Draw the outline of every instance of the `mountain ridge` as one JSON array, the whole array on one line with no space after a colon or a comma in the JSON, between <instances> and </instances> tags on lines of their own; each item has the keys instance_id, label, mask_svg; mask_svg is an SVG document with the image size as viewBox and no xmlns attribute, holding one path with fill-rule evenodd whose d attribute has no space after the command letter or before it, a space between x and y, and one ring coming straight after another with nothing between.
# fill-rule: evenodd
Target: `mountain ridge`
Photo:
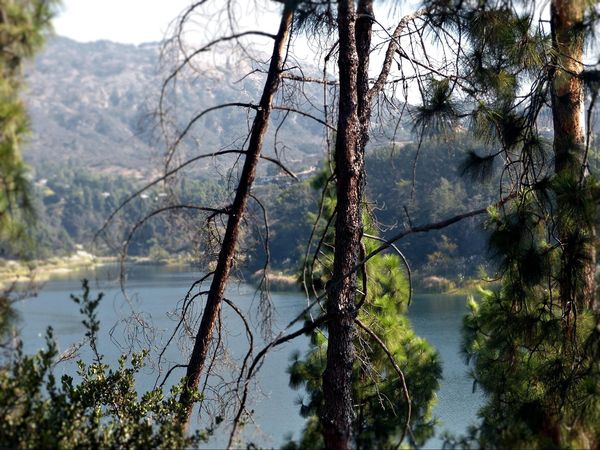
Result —
<instances>
[{"instance_id":1,"label":"mountain ridge","mask_svg":"<svg viewBox=\"0 0 600 450\"><path fill-rule=\"evenodd\" d=\"M58 35L49 41L45 48L25 70L27 89L24 99L31 119L32 131L24 150L24 157L37 174L56 164L82 166L100 173L117 173L147 179L159 170L167 144L159 131L160 122L157 111L161 85L166 76L164 60L160 60L161 43L124 44L103 40L84 44ZM201 109L225 102L257 102L262 88L261 73L245 73L251 67L247 64L231 64L232 56L216 56L229 62L217 67L215 60L200 72L186 72L166 97L173 116L169 118L181 130ZM196 125L193 133L183 141L180 158L184 159L199 152L212 153L245 135L248 129L248 116L244 110L227 108L209 115ZM295 170L302 170L322 158L322 131L319 125L304 117L289 117L278 141L286 142L286 157ZM274 153L274 123L265 149L266 153ZM206 161L196 172L207 172L211 164Z\"/></svg>"}]
</instances>

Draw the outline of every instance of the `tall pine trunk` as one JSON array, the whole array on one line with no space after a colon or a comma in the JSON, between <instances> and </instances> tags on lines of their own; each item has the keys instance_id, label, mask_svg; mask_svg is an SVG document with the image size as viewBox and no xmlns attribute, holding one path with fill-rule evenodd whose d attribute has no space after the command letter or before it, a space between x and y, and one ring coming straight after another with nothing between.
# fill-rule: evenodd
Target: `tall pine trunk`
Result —
<instances>
[{"instance_id":1,"label":"tall pine trunk","mask_svg":"<svg viewBox=\"0 0 600 450\"><path fill-rule=\"evenodd\" d=\"M356 275L353 270L359 256L362 233L361 207L364 161L360 146L361 132L359 116L357 82L359 62L355 36L356 14L353 0L339 0L338 5L339 58L339 111L334 159L335 165L337 196L337 213L335 225L335 247L332 279L328 284L327 312L329 317L328 330L327 362L323 377L324 412L321 419L325 446L329 449L347 449L351 448L353 411L352 394L352 371L354 360L353 340L355 333L354 323L355 313Z\"/></svg>"},{"instance_id":2,"label":"tall pine trunk","mask_svg":"<svg viewBox=\"0 0 600 450\"><path fill-rule=\"evenodd\" d=\"M558 198L558 236L561 241L562 252L559 279L560 298L566 320L567 340L575 333L577 313L587 310L596 310L598 306L595 283L596 261L595 239L596 235L595 225L597 210L590 191L586 187L587 168L584 125L584 87L581 75L583 70L584 32L583 24L585 3L581 0L552 0L551 5L551 27L554 64L551 74L551 93L554 133L555 174L560 180L570 180L570 187L578 190L564 199ZM573 436L577 434L577 442L586 443L586 447L591 447L589 430L578 426L573 426L570 435L565 437L561 431L561 418L548 418L545 431L556 447L568 446Z\"/></svg>"},{"instance_id":3,"label":"tall pine trunk","mask_svg":"<svg viewBox=\"0 0 600 450\"><path fill-rule=\"evenodd\" d=\"M198 388L199 380L204 368L208 351L222 304L222 300L235 256L242 222L245 213L248 200L255 177L256 171L269 123L269 117L272 110L272 102L281 80L285 53L291 27L296 0L288 0L285 4L277 34L275 40L269 69L262 96L253 123L247 151L241 175L228 219L226 230L219 254L216 268L214 273L203 314L187 369L186 376L186 389L180 400L184 403L189 403L189 393L194 391ZM191 415L192 405L188 405L188 423Z\"/></svg>"},{"instance_id":4,"label":"tall pine trunk","mask_svg":"<svg viewBox=\"0 0 600 450\"><path fill-rule=\"evenodd\" d=\"M581 0L553 0L551 4L551 22L552 44L555 55L552 71L551 90L554 136L555 171L558 177L575 181L582 184L586 175L584 120L584 86L580 75L583 69L584 28L583 23L585 3ZM560 294L563 305L569 311L573 305L580 309L596 308L595 291L595 282L596 254L594 241L595 235L595 209L589 194L584 194L583 201L588 203L588 207L592 207L584 223L578 223L579 230L567 229L573 224L566 224L567 220L560 220L558 233L563 245L562 269L560 287ZM559 216L573 206L559 200ZM587 242L578 245L575 240L587 237Z\"/></svg>"}]
</instances>

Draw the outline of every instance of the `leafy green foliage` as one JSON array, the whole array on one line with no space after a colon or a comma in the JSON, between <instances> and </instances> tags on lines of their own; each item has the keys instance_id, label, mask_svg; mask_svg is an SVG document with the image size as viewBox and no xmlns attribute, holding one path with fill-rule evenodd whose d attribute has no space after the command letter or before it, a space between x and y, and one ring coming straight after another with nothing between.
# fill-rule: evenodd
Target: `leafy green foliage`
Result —
<instances>
[{"instance_id":1,"label":"leafy green foliage","mask_svg":"<svg viewBox=\"0 0 600 450\"><path fill-rule=\"evenodd\" d=\"M381 339L403 373L411 400L410 433L405 432L408 410L401 378L390 361L388 355L374 337L360 328L357 329L356 347L358 352L353 371L353 395L355 410L353 427L355 448L397 448L404 436L411 445L423 445L426 440L433 435L435 422L431 415L441 375L441 368L437 354L428 343L414 333L405 314L408 308L409 288L402 260L397 254L387 254L368 261L362 283L366 281L368 294L358 314L359 320ZM309 420L299 441L287 443L287 449L321 448L323 444L319 417L323 409L322 374L325 368L327 348L326 327L312 332L310 348L302 359L299 354L293 355L289 370L291 388L305 388L308 397L301 402L300 413ZM326 185L326 176L324 171L314 182L315 186L325 190L322 215L317 224L318 233L324 234L325 245L320 250L321 257L312 268L315 286L322 287L328 275L333 230L325 226L335 209L334 185ZM369 218L365 215L366 233L376 233ZM378 241L366 240L365 251L369 252L376 247Z\"/></svg>"},{"instance_id":2,"label":"leafy green foliage","mask_svg":"<svg viewBox=\"0 0 600 450\"><path fill-rule=\"evenodd\" d=\"M407 437L413 445L422 445L433 435L435 423L431 415L431 409L435 403L435 393L439 386L441 367L436 353L429 344L414 333L406 316L407 287L406 278L401 269L401 262L397 256L387 255L370 265L369 270L373 277L369 283L372 293L359 316L384 342L404 373L412 404L411 425L411 434ZM407 407L401 382L388 357L375 340L362 331L356 345L361 349L354 368L353 393L356 407L354 427L356 448L396 448L403 433L407 416ZM302 415L309 419L300 440L288 444L287 448L318 448L322 446L319 417L323 407L321 380L326 361L327 342L322 330L311 335L310 349L303 358L294 354L290 368L290 386L297 388L304 387L308 398L302 401L300 410Z\"/></svg>"},{"instance_id":3,"label":"leafy green foliage","mask_svg":"<svg viewBox=\"0 0 600 450\"><path fill-rule=\"evenodd\" d=\"M297 272L299 263L304 257L304 250L311 232L310 223L299 218L305 217L308 213L316 208L317 197L308 180L298 183L280 188L276 185L264 185L255 187L257 197L259 197L269 212L269 260L271 268L291 274ZM249 251L246 267L251 273L263 268L267 256L264 249L264 223L261 211L254 201L249 205L250 219L254 229L247 238Z\"/></svg>"},{"instance_id":4,"label":"leafy green foliage","mask_svg":"<svg viewBox=\"0 0 600 450\"><path fill-rule=\"evenodd\" d=\"M70 165L63 167L51 167L45 174L37 173L35 192L37 199L35 206L39 220L31 236L35 246L28 255L32 257L44 257L72 252L77 244L87 246L91 244L97 231L103 226L106 219L124 200L141 187L142 183L119 175L99 174ZM158 260L166 254L194 254L200 250L195 243L194 234L197 230L185 232L181 223L183 218L190 218L190 211L175 210L153 217L138 228L128 247L128 254L135 256L155 256ZM131 228L151 212L167 205L171 198L164 185L149 190L129 205L108 230L106 234L108 245L101 239L97 241L93 252L104 252L113 255L120 249L120 244L127 238ZM179 204L198 204L219 207L226 203L222 185L214 181L203 179L186 179L169 187L176 192ZM171 232L173 227L178 227L178 233ZM10 247L4 250L10 255Z\"/></svg>"},{"instance_id":5,"label":"leafy green foliage","mask_svg":"<svg viewBox=\"0 0 600 450\"><path fill-rule=\"evenodd\" d=\"M488 395L485 405L480 411L481 425L472 431L471 439L483 448L554 448L558 446L573 448L589 448L594 446L589 436L599 437L600 409L600 392L597 381L600 374L598 359L599 336L596 319L588 312L581 312L570 339L564 340L565 321L561 307L552 304L547 297L544 303L531 296L516 301L508 286L498 292L482 291L480 302L470 301L471 314L464 321L465 351L468 358L473 359L473 377ZM514 308L522 308L518 313Z\"/></svg>"},{"instance_id":6,"label":"leafy green foliage","mask_svg":"<svg viewBox=\"0 0 600 450\"><path fill-rule=\"evenodd\" d=\"M186 435L180 424L185 420L187 406L179 402L178 398L183 388L183 383L173 386L167 394L159 387L140 395L136 389L136 380L144 366L145 352L121 356L116 367L107 365L98 353L96 339L99 324L96 318L96 310L102 296L91 297L88 285L85 281L82 297L74 297L85 317L86 334L97 360L91 364L78 361L77 378L65 375L58 381L52 371L60 359L51 328L47 332L45 349L31 356L23 354L19 345L13 358L0 368L0 441L2 445L11 448L62 448L66 449L123 448L141 449L152 448L189 448L197 445L206 436L198 431L190 436ZM194 395L192 401L198 400L198 395Z\"/></svg>"},{"instance_id":7,"label":"leafy green foliage","mask_svg":"<svg viewBox=\"0 0 600 450\"><path fill-rule=\"evenodd\" d=\"M97 338L100 326L96 311L103 297L103 293L99 293L95 299L90 298L90 291L88 279L84 279L82 283L83 294L81 298L71 294L71 298L76 304L80 305L80 313L84 316L84 320L81 321L86 330L85 336L88 338L90 345L98 363L100 363L103 357L98 353L97 344Z\"/></svg>"},{"instance_id":8,"label":"leafy green foliage","mask_svg":"<svg viewBox=\"0 0 600 450\"><path fill-rule=\"evenodd\" d=\"M417 154L417 144L409 144L397 149L385 148L372 151L366 158L367 176L367 192L370 200L376 205L372 214L382 230L382 237L392 236L405 226L426 224L442 220L492 203L497 199L498 165L493 157L488 158L488 149L477 141L460 132L455 138L423 142ZM398 244L409 260L417 281L433 275L455 278L460 274L469 277L477 276L478 267L490 263L485 254L487 235L481 226L482 218L472 218L440 231L406 237ZM462 176L465 166L471 164L473 152L480 158L486 158L485 167L473 167L471 173L481 173L484 183L480 184L474 183ZM445 238L457 245L451 253L439 247ZM436 253L445 252L445 264L431 264Z\"/></svg>"},{"instance_id":9,"label":"leafy green foliage","mask_svg":"<svg viewBox=\"0 0 600 450\"><path fill-rule=\"evenodd\" d=\"M9 347L9 343L7 341L11 338L10 334L13 329L14 322L18 319L18 315L15 309L14 309L12 300L9 295L5 293L4 295L0 295L0 347Z\"/></svg>"},{"instance_id":10,"label":"leafy green foliage","mask_svg":"<svg viewBox=\"0 0 600 450\"><path fill-rule=\"evenodd\" d=\"M493 187L498 171L493 158L487 158L486 174L490 176L489 183L478 187L462 179L458 161L468 158L469 151L485 156L485 150L475 142L462 138L423 143L417 161L414 198L411 198L413 170L417 145L411 144L394 151L388 148L373 150L367 156L368 196L377 204L372 213L375 220L381 224L383 237L393 234L406 220L405 205L414 224L425 224L480 207L494 200L496 193ZM36 209L39 219L37 229L31 234L36 250L29 253L34 257L45 257L72 252L77 244L87 245L112 211L129 195L140 187L139 183L118 175L98 174L69 165L36 174ZM256 186L255 194L269 211L270 268L290 274L297 272L298 262L304 259L305 245L311 233L311 221L297 220L315 211L320 195L308 180L290 185L265 184ZM459 246L443 265L431 266L429 256L439 251L438 244L442 239L441 233L432 233L433 239L429 236L411 236L402 241L402 245L414 269L424 277L432 275L455 276L458 272L467 277L475 274L478 266L485 263L485 234L480 228L478 220L474 219L442 231L444 235ZM177 254L198 255L206 251L194 243L199 234L182 232L181 222L190 214L181 213L155 216L138 229L129 246L129 254L135 256L151 256L158 260ZM164 190L159 186L148 191L144 197L133 201L109 231L112 242L122 242L131 226L151 211L164 205ZM188 179L177 186L179 202L221 207L229 203L222 183L207 179ZM252 273L262 268L266 259L262 211L255 202L250 202L249 229L244 235L244 246L248 254L244 268ZM4 255L15 255L9 248L4 242ZM94 252L111 251L101 245L94 248ZM390 187L389 180L394 180L395 185ZM177 232L171 232L173 226L178 227ZM191 220L199 225L201 220Z\"/></svg>"}]
</instances>

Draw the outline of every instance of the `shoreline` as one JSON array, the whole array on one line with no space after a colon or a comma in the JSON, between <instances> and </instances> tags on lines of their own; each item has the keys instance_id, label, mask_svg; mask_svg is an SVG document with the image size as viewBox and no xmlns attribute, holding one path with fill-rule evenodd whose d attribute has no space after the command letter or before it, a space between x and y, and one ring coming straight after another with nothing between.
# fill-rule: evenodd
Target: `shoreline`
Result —
<instances>
[{"instance_id":1,"label":"shoreline","mask_svg":"<svg viewBox=\"0 0 600 450\"><path fill-rule=\"evenodd\" d=\"M66 274L85 269L91 269L113 264L120 264L121 258L117 256L96 256L83 251L79 251L69 256L61 257L54 257L47 259L27 261L0 260L0 290L9 288L15 284L24 283L36 283L45 282L55 275ZM170 266L191 264L192 262L184 258L170 258L162 260L157 260L146 257L127 257L125 261L132 264L141 265L149 265Z\"/></svg>"},{"instance_id":2,"label":"shoreline","mask_svg":"<svg viewBox=\"0 0 600 450\"><path fill-rule=\"evenodd\" d=\"M28 261L0 260L0 290L9 289L17 284L26 283L34 284L48 281L52 276L71 273L84 269L91 269L113 264L120 264L121 256L97 256L87 252L80 250L68 256ZM476 294L479 287L486 281L470 279L463 280L460 286L451 285L444 289L425 289L417 284L413 289L413 295L438 295L467 296ZM277 270L271 270L266 273L271 290L275 292L300 290L297 277ZM193 265L193 261L189 258L183 257L172 257L161 259L155 259L145 256L128 256L125 261L127 264L161 266L176 266ZM249 276L247 281L257 285L260 281L261 277L260 271Z\"/></svg>"}]
</instances>

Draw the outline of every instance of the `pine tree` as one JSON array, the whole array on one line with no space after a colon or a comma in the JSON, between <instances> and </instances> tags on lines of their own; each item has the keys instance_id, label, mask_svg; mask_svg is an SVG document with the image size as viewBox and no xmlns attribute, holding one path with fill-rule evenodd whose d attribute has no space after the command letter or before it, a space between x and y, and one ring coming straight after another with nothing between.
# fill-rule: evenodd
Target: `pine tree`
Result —
<instances>
[{"instance_id":1,"label":"pine tree","mask_svg":"<svg viewBox=\"0 0 600 450\"><path fill-rule=\"evenodd\" d=\"M5 0L0 3L0 237L4 240L17 236L23 237L25 219L31 218L33 212L26 166L21 155L21 147L24 137L28 131L28 117L20 96L23 86L22 65L26 60L31 58L44 42L45 37L51 29L50 21L54 14L57 3L55 0Z\"/></svg>"},{"instance_id":2,"label":"pine tree","mask_svg":"<svg viewBox=\"0 0 600 450\"><path fill-rule=\"evenodd\" d=\"M410 290L404 263L398 254L387 254L368 262L357 283L367 296L358 301L363 303L358 313L359 326L354 340L357 356L353 363L351 391L353 400L351 448L360 449L380 448L393 449L407 442L412 446L421 446L433 435L435 422L431 413L441 376L441 367L437 354L429 344L415 334L406 315L409 306ZM321 418L324 407L324 394L321 376L326 364L329 331L325 325L311 333L311 346L303 358L298 354L292 355L292 363L288 370L290 374L290 386L297 389L304 388L307 394L300 407L300 412L308 421L298 442L289 442L287 449L308 449L325 447ZM317 224L319 233L325 237L312 271L314 285L325 284L331 270L332 250L336 232L326 226L326 221L322 217ZM313 181L313 187L327 190L323 200L323 217L331 216L336 207L335 189L327 184L325 171ZM362 212L366 236L377 236L377 231L367 212ZM364 249L367 253L377 248L378 240L366 239ZM397 363L401 376L390 360L390 355ZM381 340L390 354L386 353L377 339Z\"/></svg>"},{"instance_id":3,"label":"pine tree","mask_svg":"<svg viewBox=\"0 0 600 450\"><path fill-rule=\"evenodd\" d=\"M21 145L28 131L28 117L20 96L23 86L22 66L25 61L31 58L43 43L45 37L51 28L50 22L57 2L53 0L5 0L0 3L0 244L0 253L9 250L11 254L19 254L27 244L27 229L31 226L34 216L30 191L30 182L27 176L27 167L22 158ZM16 315L13 309L9 293L5 292L0 295L0 341L10 332Z\"/></svg>"},{"instance_id":4,"label":"pine tree","mask_svg":"<svg viewBox=\"0 0 600 450\"><path fill-rule=\"evenodd\" d=\"M502 206L489 209L490 249L503 284L497 291L483 291L479 302L471 301L471 314L465 321L465 352L473 363L473 377L487 394L487 402L480 412L482 422L462 444L489 447L570 447L593 448L599 445L600 395L599 337L595 274L598 186L588 167L590 144L584 132L584 83L598 71L583 68L584 42L593 33L598 13L594 3L576 0L553 0L545 10L543 4L500 1L467 2L427 1L430 22L442 35L455 37L456 73L446 78L431 76L431 89L419 114L423 123L469 118L474 132L488 147L488 154L473 154L469 163L474 173L498 157L503 158ZM553 131L543 130L550 124Z\"/></svg>"}]
</instances>

